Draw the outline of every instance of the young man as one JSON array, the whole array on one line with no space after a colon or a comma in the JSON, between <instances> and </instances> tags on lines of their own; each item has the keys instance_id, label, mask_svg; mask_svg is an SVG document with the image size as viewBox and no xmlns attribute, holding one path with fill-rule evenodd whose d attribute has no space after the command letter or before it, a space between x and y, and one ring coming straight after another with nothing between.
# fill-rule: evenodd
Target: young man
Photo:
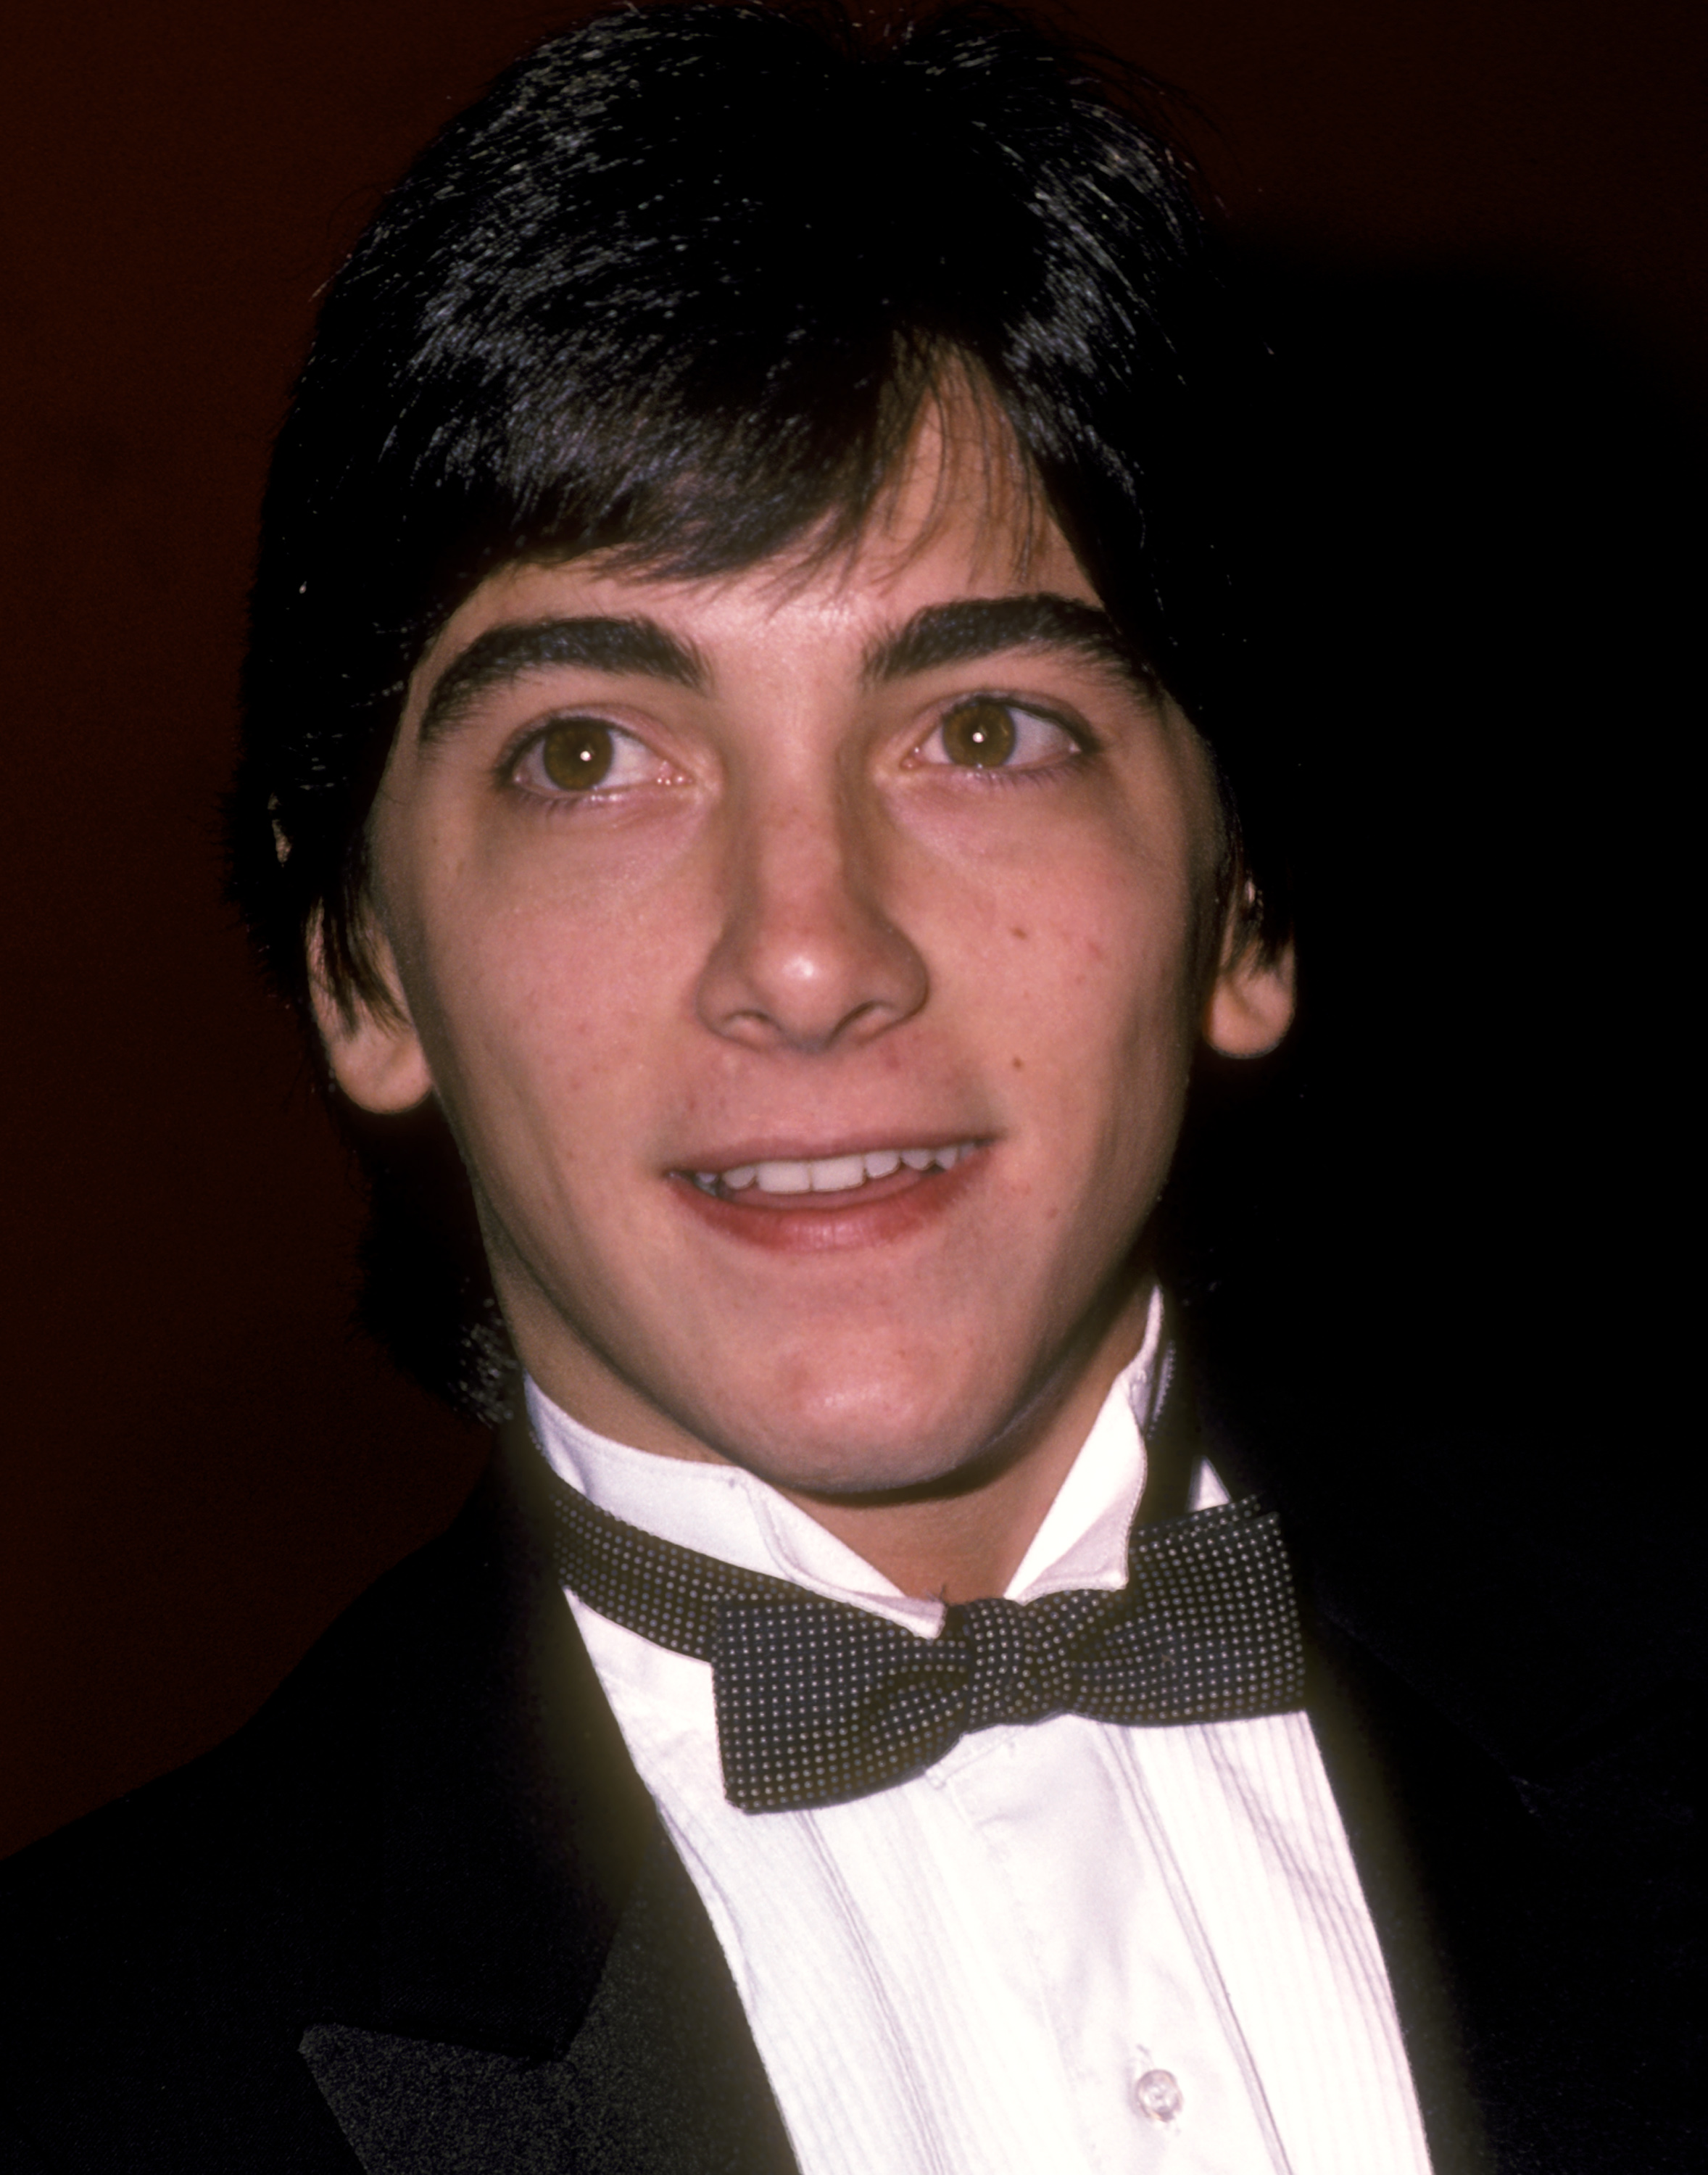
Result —
<instances>
[{"instance_id":1,"label":"young man","mask_svg":"<svg viewBox=\"0 0 1708 2175\"><path fill-rule=\"evenodd\" d=\"M276 461L255 601L247 754L233 815L239 887L270 965L314 1019L333 1082L355 1110L454 1139L496 1296L465 1272L458 1336L402 1334L415 1363L491 1402L521 1381L495 1472L453 1530L359 1603L231 1745L19 1862L9 1907L24 1943L0 2099L16 2168L594 2169L1418 2171L1511 2167L1606 2166L1607 2093L1559 2108L1552 1988L1519 1809L1480 1755L1326 1630L1304 1648L1277 1521L1197 1430L1155 1224L1197 1050L1267 1051L1293 1010L1271 747L1245 692L1216 554L1207 279L1175 165L1088 67L1017 19L984 9L869 40L836 17L708 7L605 16L523 62L417 164L335 285ZM1395 1800L1427 1771L1426 1821L1473 1902L1511 1906L1494 1940L1440 1951Z\"/></svg>"}]
</instances>

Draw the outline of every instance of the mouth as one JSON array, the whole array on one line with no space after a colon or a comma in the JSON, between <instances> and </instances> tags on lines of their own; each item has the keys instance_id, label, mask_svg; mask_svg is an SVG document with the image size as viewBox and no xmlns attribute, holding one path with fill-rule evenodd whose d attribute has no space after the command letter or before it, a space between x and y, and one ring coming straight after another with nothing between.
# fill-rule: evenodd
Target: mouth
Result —
<instances>
[{"instance_id":1,"label":"mouth","mask_svg":"<svg viewBox=\"0 0 1708 2175\"><path fill-rule=\"evenodd\" d=\"M792 1201L805 1206L805 1196L842 1196L844 1200L867 1199L880 1191L885 1196L910 1187L931 1172L951 1172L986 1144L976 1139L941 1145L856 1150L823 1158L756 1159L720 1169L679 1172L702 1195L756 1208Z\"/></svg>"},{"instance_id":2,"label":"mouth","mask_svg":"<svg viewBox=\"0 0 1708 2175\"><path fill-rule=\"evenodd\" d=\"M958 1203L977 1192L995 1141L989 1136L900 1147L850 1147L824 1156L760 1156L746 1143L745 1159L722 1166L679 1168L668 1173L676 1197L695 1223L729 1241L789 1256L838 1255L914 1240L941 1227Z\"/></svg>"}]
</instances>

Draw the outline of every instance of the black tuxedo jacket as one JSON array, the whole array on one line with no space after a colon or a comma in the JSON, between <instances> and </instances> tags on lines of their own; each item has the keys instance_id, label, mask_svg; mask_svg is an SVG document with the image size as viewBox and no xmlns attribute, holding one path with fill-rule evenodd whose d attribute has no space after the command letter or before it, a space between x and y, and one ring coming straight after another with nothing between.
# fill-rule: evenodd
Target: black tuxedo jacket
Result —
<instances>
[{"instance_id":1,"label":"black tuxedo jacket","mask_svg":"<svg viewBox=\"0 0 1708 2175\"><path fill-rule=\"evenodd\" d=\"M784 2175L795 2162L712 1927L634 1770L561 1595L532 1546L527 1516L502 1471L488 1478L451 1531L382 1580L335 1624L257 1718L215 1752L18 1856L0 1876L0 2167L8 2175L353 2175L588 2170L605 2175ZM1690 2149L1667 2066L1672 1992L1631 1981L1631 1955L1655 1948L1649 1923L1613 1938L1591 1793L1559 1791L1556 1814L1342 1631L1320 1623L1314 1637L1312 1710L1388 1956L1440 2175L1495 2166L1531 2175L1684 2167Z\"/></svg>"}]
</instances>

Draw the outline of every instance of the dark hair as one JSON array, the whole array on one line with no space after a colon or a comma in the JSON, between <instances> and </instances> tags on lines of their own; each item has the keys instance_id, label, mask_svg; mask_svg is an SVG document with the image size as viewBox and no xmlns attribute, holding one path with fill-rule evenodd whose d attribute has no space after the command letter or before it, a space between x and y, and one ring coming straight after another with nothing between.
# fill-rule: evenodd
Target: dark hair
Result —
<instances>
[{"instance_id":1,"label":"dark hair","mask_svg":"<svg viewBox=\"0 0 1708 2175\"><path fill-rule=\"evenodd\" d=\"M317 918L330 980L345 997L374 994L360 937L366 822L412 668L439 626L489 571L511 560L605 551L690 576L752 565L813 531L855 532L896 464L922 402L957 371L988 396L1111 613L1198 724L1215 754L1259 941L1283 934L1284 890L1261 816L1265 757L1237 692L1239 647L1216 551L1213 291L1183 161L1142 113L1136 80L1003 7L959 6L890 26L859 24L838 7L696 4L602 14L518 61L416 160L333 284L277 449L266 499L244 684L246 743L230 810L233 889L272 975L306 1012L306 932ZM355 1123L377 1186L367 1316L410 1370L466 1403L484 1404L503 1349L468 1204L461 1199L433 1245L459 1256L458 1320L489 1325L477 1352L431 1310L384 1293L385 1236L421 1191L420 1139L394 1183L405 1136Z\"/></svg>"}]
</instances>

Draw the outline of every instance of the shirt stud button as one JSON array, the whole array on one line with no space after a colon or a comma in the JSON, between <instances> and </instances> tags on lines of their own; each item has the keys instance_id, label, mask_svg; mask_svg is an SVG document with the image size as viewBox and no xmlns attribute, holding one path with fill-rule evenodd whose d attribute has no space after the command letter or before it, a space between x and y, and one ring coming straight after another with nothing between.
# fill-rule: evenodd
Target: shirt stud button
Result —
<instances>
[{"instance_id":1,"label":"shirt stud button","mask_svg":"<svg viewBox=\"0 0 1708 2175\"><path fill-rule=\"evenodd\" d=\"M1151 2069L1140 2075L1133 2083L1131 2096L1136 2107L1150 2119L1163 2127L1175 2123L1184 2108L1184 2095L1176 2077L1166 2069Z\"/></svg>"}]
</instances>

